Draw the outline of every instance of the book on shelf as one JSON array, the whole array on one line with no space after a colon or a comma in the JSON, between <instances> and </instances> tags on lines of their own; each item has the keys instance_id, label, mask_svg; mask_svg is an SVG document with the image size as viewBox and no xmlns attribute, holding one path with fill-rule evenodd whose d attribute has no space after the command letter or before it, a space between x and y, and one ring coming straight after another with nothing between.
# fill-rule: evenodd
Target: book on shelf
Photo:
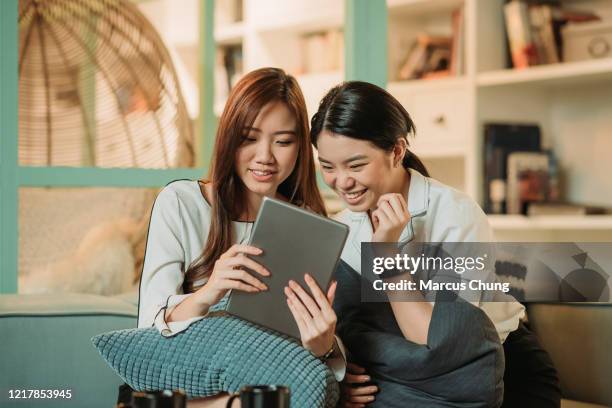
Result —
<instances>
[{"instance_id":1,"label":"book on shelf","mask_svg":"<svg viewBox=\"0 0 612 408\"><path fill-rule=\"evenodd\" d=\"M537 56L537 48L532 34L531 25L529 17L529 7L527 3L520 1L514 0L504 5L504 13L507 33L513 66L519 69L535 65L538 63Z\"/></svg>"},{"instance_id":2,"label":"book on shelf","mask_svg":"<svg viewBox=\"0 0 612 408\"><path fill-rule=\"evenodd\" d=\"M506 36L509 47L511 63L514 68L523 68L536 65L557 63L563 60L563 42L561 31L564 26L569 23L581 23L600 20L600 18L596 13L586 10L571 9L561 5L560 1L553 1L545 2L541 0L512 0L504 6L504 13L506 29Z\"/></svg>"},{"instance_id":3,"label":"book on shelf","mask_svg":"<svg viewBox=\"0 0 612 408\"><path fill-rule=\"evenodd\" d=\"M243 0L216 0L215 2L214 19L215 25L219 26L231 24L239 22L243 20Z\"/></svg>"},{"instance_id":4,"label":"book on shelf","mask_svg":"<svg viewBox=\"0 0 612 408\"><path fill-rule=\"evenodd\" d=\"M526 214L528 205L534 203L547 201L548 181L549 155L541 152L513 152L508 155L507 166L507 214Z\"/></svg>"},{"instance_id":5,"label":"book on shelf","mask_svg":"<svg viewBox=\"0 0 612 408\"><path fill-rule=\"evenodd\" d=\"M450 75L450 63L452 51L452 37L444 36L434 36L424 33L420 33L417 37L411 48L405 61L401 66L398 75L398 79L405 80L424 78L431 78Z\"/></svg>"},{"instance_id":6,"label":"book on shelf","mask_svg":"<svg viewBox=\"0 0 612 408\"><path fill-rule=\"evenodd\" d=\"M302 59L301 66L296 74L302 74L326 72L340 70L342 69L344 48L344 38L342 30L335 29L327 31L310 33L301 36Z\"/></svg>"},{"instance_id":7,"label":"book on shelf","mask_svg":"<svg viewBox=\"0 0 612 408\"><path fill-rule=\"evenodd\" d=\"M510 153L520 151L527 151L536 152L541 150L541 136L540 127L536 124L494 123L485 123L484 128L483 159L484 167L483 187L484 195L484 210L488 213L506 213L507 199L506 187L508 175L507 170L507 158Z\"/></svg>"},{"instance_id":8,"label":"book on shelf","mask_svg":"<svg viewBox=\"0 0 612 408\"><path fill-rule=\"evenodd\" d=\"M464 11L463 6L453 11L452 16L452 50L450 64L450 75L457 76L464 74L464 60L465 34Z\"/></svg>"},{"instance_id":9,"label":"book on shelf","mask_svg":"<svg viewBox=\"0 0 612 408\"><path fill-rule=\"evenodd\" d=\"M243 66L242 45L229 45L220 47L217 50L215 69L215 104L222 104L227 98L231 89L243 74Z\"/></svg>"},{"instance_id":10,"label":"book on shelf","mask_svg":"<svg viewBox=\"0 0 612 408\"><path fill-rule=\"evenodd\" d=\"M551 6L547 5L533 5L529 7L529 18L533 37L537 52L537 62L540 64L550 64L559 62L558 47L555 38L553 27L553 19Z\"/></svg>"}]
</instances>

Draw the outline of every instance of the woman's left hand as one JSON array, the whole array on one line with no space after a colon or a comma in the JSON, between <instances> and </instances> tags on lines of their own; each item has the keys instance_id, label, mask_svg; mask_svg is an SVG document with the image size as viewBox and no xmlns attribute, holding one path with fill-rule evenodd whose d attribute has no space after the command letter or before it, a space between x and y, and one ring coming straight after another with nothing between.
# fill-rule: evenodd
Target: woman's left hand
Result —
<instances>
[{"instance_id":1,"label":"woman's left hand","mask_svg":"<svg viewBox=\"0 0 612 408\"><path fill-rule=\"evenodd\" d=\"M336 280L331 284L326 295L323 292L314 279L309 275L305 273L305 281L309 288L312 295L308 294L297 282L290 280L289 285L285 288L285 292L289 308L298 326L303 346L318 357L324 356L333 347L335 339L336 315L331 306L334 298L337 284Z\"/></svg>"}]
</instances>

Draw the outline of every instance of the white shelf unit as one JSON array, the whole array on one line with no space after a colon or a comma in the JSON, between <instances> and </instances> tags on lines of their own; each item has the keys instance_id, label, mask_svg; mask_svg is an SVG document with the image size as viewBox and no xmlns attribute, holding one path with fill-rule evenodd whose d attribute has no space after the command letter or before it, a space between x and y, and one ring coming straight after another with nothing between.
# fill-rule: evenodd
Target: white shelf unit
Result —
<instances>
[{"instance_id":1,"label":"white shelf unit","mask_svg":"<svg viewBox=\"0 0 612 408\"><path fill-rule=\"evenodd\" d=\"M236 22L234 23L226 24L215 27L214 34L215 41L217 45L232 45L241 43L244 37L245 28L243 22Z\"/></svg>"},{"instance_id":2,"label":"white shelf unit","mask_svg":"<svg viewBox=\"0 0 612 408\"><path fill-rule=\"evenodd\" d=\"M344 0L315 0L309 1L291 0L280 2L272 0L243 0L243 19L240 23L224 24L215 24L215 40L218 46L242 44L244 72L267 66L280 67L296 77L305 96L309 117L313 115L319 101L329 88L343 80L343 50L339 49L339 64L336 68L319 72L303 72L303 53L301 36L331 30L342 30L344 22ZM221 114L225 101L216 97L215 110L216 115Z\"/></svg>"},{"instance_id":3,"label":"white shelf unit","mask_svg":"<svg viewBox=\"0 0 612 408\"><path fill-rule=\"evenodd\" d=\"M545 229L558 230L612 230L612 215L593 215L571 216L533 216L529 217L521 215L489 215L490 222L496 229L511 230Z\"/></svg>"},{"instance_id":4,"label":"white shelf unit","mask_svg":"<svg viewBox=\"0 0 612 408\"><path fill-rule=\"evenodd\" d=\"M612 80L612 57L596 60L553 64L536 66L521 70L516 70L506 69L479 73L476 80L478 87L489 87L509 85L527 84L534 87L555 87L574 86L580 84L587 85L591 83L596 84Z\"/></svg>"},{"instance_id":5,"label":"white shelf unit","mask_svg":"<svg viewBox=\"0 0 612 408\"><path fill-rule=\"evenodd\" d=\"M559 159L564 175L564 198L572 202L612 207L612 161L609 157L612 150L612 58L532 67L522 70L506 69L506 48L503 0L388 0L389 14L389 91L401 101L416 122L417 136L411 144L416 154L422 157L434 177L467 193L482 204L482 155L483 125L490 122L536 123L542 128L543 147L552 148ZM452 10L463 6L465 34L464 75L454 78L408 81L394 81L396 67L418 32L424 30L431 34L450 33ZM499 240L612 240L612 216L550 217L531 217L499 215L489 217ZM597 0L564 0L563 4L597 12L605 18L612 17L612 2Z\"/></svg>"}]
</instances>

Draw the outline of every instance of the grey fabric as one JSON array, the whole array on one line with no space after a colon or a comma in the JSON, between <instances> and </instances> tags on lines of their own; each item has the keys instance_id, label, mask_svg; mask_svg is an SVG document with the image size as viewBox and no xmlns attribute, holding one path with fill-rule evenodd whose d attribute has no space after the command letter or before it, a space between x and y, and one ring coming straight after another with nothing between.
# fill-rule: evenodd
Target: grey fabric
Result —
<instances>
[{"instance_id":1,"label":"grey fabric","mask_svg":"<svg viewBox=\"0 0 612 408\"><path fill-rule=\"evenodd\" d=\"M114 406L118 387L122 380L106 365L90 342L91 337L99 332L135 327L137 312L136 306L119 300L95 295L58 294L52 295L0 295L0 407L57 408L108 408ZM71 389L72 399L8 399L8 389L42 389L60 390Z\"/></svg>"},{"instance_id":2,"label":"grey fabric","mask_svg":"<svg viewBox=\"0 0 612 408\"><path fill-rule=\"evenodd\" d=\"M349 360L364 366L380 390L374 403L367 406L378 407L500 407L503 396L504 353L494 325L480 309L460 299L436 302L429 330L427 345L418 345L407 340L403 336L388 303L361 303L361 276L346 263L341 262L335 273L338 285L334 306L338 319L337 331L350 353Z\"/></svg>"},{"instance_id":3,"label":"grey fabric","mask_svg":"<svg viewBox=\"0 0 612 408\"><path fill-rule=\"evenodd\" d=\"M549 354L559 374L562 396L567 399L608 406L612 406L612 304L598 303L584 303L556 304L538 303L528 305L528 314L531 327L538 337L542 346Z\"/></svg>"}]
</instances>

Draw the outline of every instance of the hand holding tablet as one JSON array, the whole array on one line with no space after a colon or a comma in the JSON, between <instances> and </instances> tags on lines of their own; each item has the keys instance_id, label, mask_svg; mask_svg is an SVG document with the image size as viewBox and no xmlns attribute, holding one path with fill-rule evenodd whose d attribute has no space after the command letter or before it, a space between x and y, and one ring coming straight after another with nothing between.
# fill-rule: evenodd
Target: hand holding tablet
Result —
<instances>
[{"instance_id":1,"label":"hand holding tablet","mask_svg":"<svg viewBox=\"0 0 612 408\"><path fill-rule=\"evenodd\" d=\"M310 332L302 333L286 300L288 296L285 292L286 287L301 299L308 287L312 293L307 297L318 304L327 297L321 290L312 292L310 287L314 282L320 288L327 288L333 272L339 260L348 232L348 226L284 202L266 197L262 203L254 226L249 245L262 250L260 255L248 254L247 256L271 272L271 276L263 276L256 271L250 273L267 286L269 290L248 292L232 291L227 310L231 314L291 336L304 339ZM299 309L300 316L307 311L311 317L308 305L300 301L303 309ZM313 282L304 281L306 273L311 276ZM299 283L303 292L294 284ZM295 281L292 286L289 281ZM316 305L310 304L311 309ZM331 292L335 291L332 285Z\"/></svg>"}]
</instances>

